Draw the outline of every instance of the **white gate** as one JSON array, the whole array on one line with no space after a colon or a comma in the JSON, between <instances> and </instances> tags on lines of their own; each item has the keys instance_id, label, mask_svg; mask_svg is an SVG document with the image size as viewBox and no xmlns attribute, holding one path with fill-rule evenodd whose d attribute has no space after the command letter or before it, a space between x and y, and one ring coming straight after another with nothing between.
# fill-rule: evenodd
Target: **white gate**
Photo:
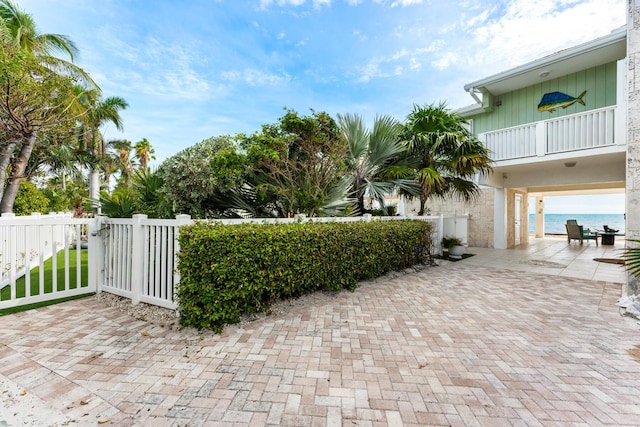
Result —
<instances>
[{"instance_id":1,"label":"white gate","mask_svg":"<svg viewBox=\"0 0 640 427\"><path fill-rule=\"evenodd\" d=\"M96 292L95 267L95 258L91 256L88 249L91 233L95 231L95 220L73 218L71 214L56 214L23 216L17 217L10 214L3 214L0 218L0 309L82 295Z\"/></svg>"}]
</instances>

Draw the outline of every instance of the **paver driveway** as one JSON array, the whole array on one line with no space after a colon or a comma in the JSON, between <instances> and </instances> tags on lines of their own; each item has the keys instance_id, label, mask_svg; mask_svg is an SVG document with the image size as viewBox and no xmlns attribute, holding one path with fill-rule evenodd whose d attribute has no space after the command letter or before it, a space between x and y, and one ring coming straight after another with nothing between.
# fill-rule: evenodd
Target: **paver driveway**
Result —
<instances>
[{"instance_id":1,"label":"paver driveway","mask_svg":"<svg viewBox=\"0 0 640 427\"><path fill-rule=\"evenodd\" d=\"M467 265L462 262L368 283L351 293L317 295L307 304L293 306L288 314L254 321L243 329L229 326L221 336L137 321L90 298L0 318L0 373L54 410L82 425L212 425L366 426L371 425L640 425L640 334L637 322L620 316L614 303L621 293L619 284L503 270Z\"/></svg>"}]
</instances>

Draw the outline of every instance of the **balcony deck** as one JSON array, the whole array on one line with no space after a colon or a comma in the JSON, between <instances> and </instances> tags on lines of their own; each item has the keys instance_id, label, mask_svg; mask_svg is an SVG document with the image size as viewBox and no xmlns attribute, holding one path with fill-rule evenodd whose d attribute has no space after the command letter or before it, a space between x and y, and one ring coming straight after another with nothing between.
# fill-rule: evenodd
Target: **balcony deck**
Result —
<instances>
[{"instance_id":1,"label":"balcony deck","mask_svg":"<svg viewBox=\"0 0 640 427\"><path fill-rule=\"evenodd\" d=\"M531 123L479 134L479 139L484 142L491 152L491 157L497 164L501 162L518 159L522 159L524 163L528 163L531 158L567 153L566 157L571 157L577 150L590 150L619 145L626 146L626 136L623 131L626 119L623 109L618 105Z\"/></svg>"}]
</instances>

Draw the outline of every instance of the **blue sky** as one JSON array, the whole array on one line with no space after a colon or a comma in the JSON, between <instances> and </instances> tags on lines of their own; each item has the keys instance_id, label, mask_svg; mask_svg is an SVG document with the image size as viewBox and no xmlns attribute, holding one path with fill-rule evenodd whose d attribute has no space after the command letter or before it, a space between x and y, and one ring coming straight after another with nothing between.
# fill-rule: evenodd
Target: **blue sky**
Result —
<instances>
[{"instance_id":1,"label":"blue sky","mask_svg":"<svg viewBox=\"0 0 640 427\"><path fill-rule=\"evenodd\" d=\"M359 113L371 122L376 114L388 114L403 120L414 105L445 101L452 109L471 104L473 99L462 89L465 84L605 34L625 24L625 0L513 0L134 0L18 0L19 7L33 15L41 32L69 34L81 50L76 62L92 74L106 95L126 98L130 106L122 114L125 130L121 133L112 126L105 128L106 139L125 138L135 142L146 136L154 147L159 161L210 136L258 132L262 124L277 122L285 106L307 115L310 108L331 113Z\"/></svg>"},{"instance_id":2,"label":"blue sky","mask_svg":"<svg viewBox=\"0 0 640 427\"><path fill-rule=\"evenodd\" d=\"M544 208L546 214L625 214L625 194L596 194L593 195L548 196L544 198ZM535 214L535 199L530 197L528 214Z\"/></svg>"},{"instance_id":3,"label":"blue sky","mask_svg":"<svg viewBox=\"0 0 640 427\"><path fill-rule=\"evenodd\" d=\"M358 113L371 123L376 115L388 114L403 120L415 105L446 101L450 108L460 108L474 102L462 88L466 84L606 34L626 23L626 0L205 0L17 0L20 7L33 16L41 32L68 34L81 50L76 62L91 74L103 90L104 96L121 96L131 106L122 113L124 132L119 132L112 126L103 129L107 139L125 138L135 142L147 137L156 149L157 163L207 137L259 131L261 125L276 122L286 106L306 115L311 109L331 113Z\"/></svg>"}]
</instances>

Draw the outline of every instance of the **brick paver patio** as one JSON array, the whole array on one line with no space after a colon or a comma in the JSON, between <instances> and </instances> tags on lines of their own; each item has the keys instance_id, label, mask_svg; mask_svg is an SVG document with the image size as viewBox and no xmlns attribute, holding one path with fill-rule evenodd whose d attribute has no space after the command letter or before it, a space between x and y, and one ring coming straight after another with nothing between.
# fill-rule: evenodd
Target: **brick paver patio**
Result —
<instances>
[{"instance_id":1,"label":"brick paver patio","mask_svg":"<svg viewBox=\"0 0 640 427\"><path fill-rule=\"evenodd\" d=\"M498 425L546 426L589 425L640 425L640 330L635 320L621 317L614 303L620 295L620 284L474 266L462 262L368 283L351 293L322 294L309 298L310 303L293 306L288 314L261 318L243 328L228 326L222 335L139 321L89 298L0 318L0 373L54 410L80 425L216 426L221 425L361 426Z\"/></svg>"}]
</instances>

